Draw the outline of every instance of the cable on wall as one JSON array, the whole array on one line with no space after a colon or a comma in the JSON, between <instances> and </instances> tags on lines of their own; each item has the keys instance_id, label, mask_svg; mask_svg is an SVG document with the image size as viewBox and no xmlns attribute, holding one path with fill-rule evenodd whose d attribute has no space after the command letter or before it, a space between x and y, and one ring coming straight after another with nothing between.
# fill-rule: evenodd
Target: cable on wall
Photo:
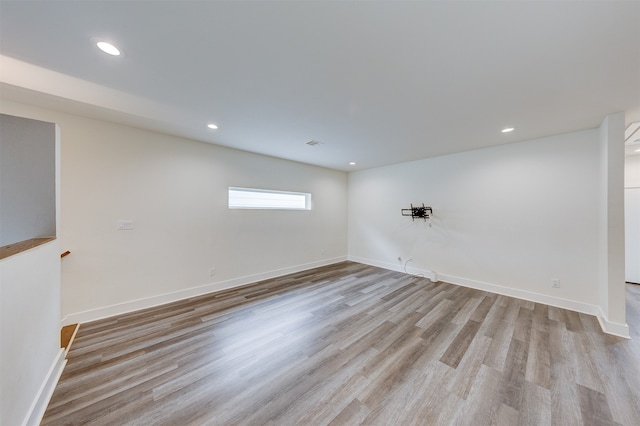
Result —
<instances>
[{"instance_id":1,"label":"cable on wall","mask_svg":"<svg viewBox=\"0 0 640 426\"><path fill-rule=\"evenodd\" d=\"M424 274L412 274L407 271L407 264L414 259L410 258L404 263L404 270L405 274L415 277L420 278L425 278Z\"/></svg>"}]
</instances>

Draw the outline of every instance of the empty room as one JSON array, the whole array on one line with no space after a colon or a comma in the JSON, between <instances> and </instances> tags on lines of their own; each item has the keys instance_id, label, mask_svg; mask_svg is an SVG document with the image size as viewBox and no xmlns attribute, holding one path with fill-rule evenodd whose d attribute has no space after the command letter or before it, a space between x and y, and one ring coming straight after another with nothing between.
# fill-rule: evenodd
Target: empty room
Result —
<instances>
[{"instance_id":1,"label":"empty room","mask_svg":"<svg viewBox=\"0 0 640 426\"><path fill-rule=\"evenodd\" d=\"M234 1L0 0L0 425L639 425L640 421L640 1Z\"/></svg>"}]
</instances>

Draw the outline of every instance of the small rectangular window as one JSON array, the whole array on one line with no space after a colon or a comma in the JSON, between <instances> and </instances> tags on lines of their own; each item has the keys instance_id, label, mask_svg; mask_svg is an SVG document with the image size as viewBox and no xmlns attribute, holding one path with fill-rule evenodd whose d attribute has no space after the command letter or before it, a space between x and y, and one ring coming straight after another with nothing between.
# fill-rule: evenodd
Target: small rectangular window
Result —
<instances>
[{"instance_id":1,"label":"small rectangular window","mask_svg":"<svg viewBox=\"0 0 640 426\"><path fill-rule=\"evenodd\" d=\"M304 193L258 189L233 187L229 187L228 196L228 205L230 209L274 209L297 210L311 210L311 193Z\"/></svg>"}]
</instances>

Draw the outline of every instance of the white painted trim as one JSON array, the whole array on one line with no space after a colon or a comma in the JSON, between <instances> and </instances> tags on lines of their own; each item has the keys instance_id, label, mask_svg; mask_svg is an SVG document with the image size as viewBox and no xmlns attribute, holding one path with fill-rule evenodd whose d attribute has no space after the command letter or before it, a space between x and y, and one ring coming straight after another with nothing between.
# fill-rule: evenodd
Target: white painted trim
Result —
<instances>
[{"instance_id":1,"label":"white painted trim","mask_svg":"<svg viewBox=\"0 0 640 426\"><path fill-rule=\"evenodd\" d=\"M64 356L64 350L60 348L45 378L28 411L22 424L24 426L36 426L40 424L45 413L47 407L60 377L62 373L67 361Z\"/></svg>"},{"instance_id":2,"label":"white painted trim","mask_svg":"<svg viewBox=\"0 0 640 426\"><path fill-rule=\"evenodd\" d=\"M441 281L453 284L526 300L531 301L582 313L593 315L597 318L601 326L602 330L606 333L626 338L630 338L628 325L611 322L607 319L602 310L599 306L576 301L498 285L469 279L445 274L440 274L433 271L426 270L422 270L415 268L407 268L407 272L414 275L423 275L433 281ZM348 256L348 260L373 266L405 273L403 264L396 264L368 259L355 256Z\"/></svg>"},{"instance_id":3,"label":"white painted trim","mask_svg":"<svg viewBox=\"0 0 640 426\"><path fill-rule=\"evenodd\" d=\"M598 307L598 312L596 315L603 331L606 333L620 337L630 339L629 327L626 323L622 324L614 322L610 322L606 317L602 309Z\"/></svg>"},{"instance_id":4,"label":"white painted trim","mask_svg":"<svg viewBox=\"0 0 640 426\"><path fill-rule=\"evenodd\" d=\"M197 296L250 284L262 280L276 278L285 275L342 262L347 260L346 256L337 257L284 268L276 270L214 283L141 299L134 300L68 315L61 322L62 326L76 323L80 324L130 312L157 306Z\"/></svg>"}]
</instances>

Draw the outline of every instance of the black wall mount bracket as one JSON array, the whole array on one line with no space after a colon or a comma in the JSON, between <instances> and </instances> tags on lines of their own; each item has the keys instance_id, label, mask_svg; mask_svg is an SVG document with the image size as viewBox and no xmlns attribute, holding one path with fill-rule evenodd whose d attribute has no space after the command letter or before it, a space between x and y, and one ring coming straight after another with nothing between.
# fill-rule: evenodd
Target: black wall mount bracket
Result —
<instances>
[{"instance_id":1,"label":"black wall mount bracket","mask_svg":"<svg viewBox=\"0 0 640 426\"><path fill-rule=\"evenodd\" d=\"M433 211L431 207L425 206L423 202L421 206L414 206L411 204L409 209L401 209L402 216L408 216L412 217L412 222L417 218L425 221L430 220L432 215L433 215Z\"/></svg>"}]
</instances>

